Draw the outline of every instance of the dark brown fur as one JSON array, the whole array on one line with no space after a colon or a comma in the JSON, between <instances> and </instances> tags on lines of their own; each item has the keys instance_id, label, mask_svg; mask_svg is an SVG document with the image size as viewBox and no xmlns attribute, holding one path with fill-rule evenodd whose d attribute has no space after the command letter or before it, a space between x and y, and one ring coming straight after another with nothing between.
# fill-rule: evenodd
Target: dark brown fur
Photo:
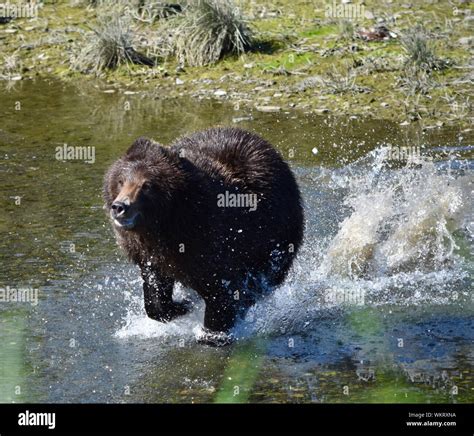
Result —
<instances>
[{"instance_id":1,"label":"dark brown fur","mask_svg":"<svg viewBox=\"0 0 474 436\"><path fill-rule=\"evenodd\" d=\"M133 222L134 227L127 230L113 225L119 243L132 261L140 266L144 283L145 307L149 317L162 321L167 321L186 312L185 305L172 301L172 290L175 281L196 290L206 303L204 326L212 332L227 331L233 326L237 316L249 308L263 292L282 283L290 267L302 240L304 223L300 194L293 175L287 165L271 145L256 135L236 128L214 128L179 139L170 147L164 147L144 138L138 139L122 157L112 165L105 176L104 197L108 211L125 198L128 210L121 217L124 223ZM256 211L250 211L248 207L218 207L218 195L226 192L233 194L256 194L258 199Z\"/></svg>"}]
</instances>

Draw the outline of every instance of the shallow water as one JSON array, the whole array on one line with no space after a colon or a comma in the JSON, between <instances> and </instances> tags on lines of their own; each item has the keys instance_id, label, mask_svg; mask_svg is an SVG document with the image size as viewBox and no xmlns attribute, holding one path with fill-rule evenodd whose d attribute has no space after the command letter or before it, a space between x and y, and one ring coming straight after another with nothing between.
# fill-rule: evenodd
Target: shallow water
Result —
<instances>
[{"instance_id":1,"label":"shallow water","mask_svg":"<svg viewBox=\"0 0 474 436\"><path fill-rule=\"evenodd\" d=\"M473 402L474 329L472 287L472 225L473 135L450 129L421 130L417 127L402 127L386 121L345 120L294 113L264 114L233 110L233 106L209 101L168 101L118 93L104 93L92 84L73 86L44 82L25 82L1 92L0 123L1 171L0 226L2 230L0 288L38 288L38 302L0 302L0 402ZM167 144L177 136L210 126L234 124L255 131L271 141L292 165L304 195L307 224L305 244L285 284L255 306L235 328L236 344L216 350L194 342L202 321L202 304L191 290L179 288L177 294L190 296L196 307L190 314L164 326L145 317L138 269L128 263L117 247L102 208L101 185L104 169L138 136L148 136ZM95 146L95 163L56 159L56 146ZM392 147L420 147L420 156L408 164L394 160Z\"/></svg>"}]
</instances>

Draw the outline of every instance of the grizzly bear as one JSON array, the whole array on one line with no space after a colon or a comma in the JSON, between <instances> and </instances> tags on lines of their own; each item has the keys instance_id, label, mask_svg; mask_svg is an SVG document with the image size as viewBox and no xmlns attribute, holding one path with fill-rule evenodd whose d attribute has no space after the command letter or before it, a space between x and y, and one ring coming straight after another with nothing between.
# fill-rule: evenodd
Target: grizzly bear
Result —
<instances>
[{"instance_id":1,"label":"grizzly bear","mask_svg":"<svg viewBox=\"0 0 474 436\"><path fill-rule=\"evenodd\" d=\"M267 142L255 134L236 128L213 128L179 139L168 148L145 138L138 138L124 155L111 166L105 176L104 187L105 206L112 222L118 243L132 261L140 267L143 280L145 309L148 316L158 321L167 322L186 313L190 303L173 301L173 286L176 281L195 290L205 302L204 331L202 342L218 345L226 342L233 336L228 334L238 317L242 316L258 297L282 283L297 253L303 237L304 221L301 196L293 174L278 152Z\"/></svg>"}]
</instances>

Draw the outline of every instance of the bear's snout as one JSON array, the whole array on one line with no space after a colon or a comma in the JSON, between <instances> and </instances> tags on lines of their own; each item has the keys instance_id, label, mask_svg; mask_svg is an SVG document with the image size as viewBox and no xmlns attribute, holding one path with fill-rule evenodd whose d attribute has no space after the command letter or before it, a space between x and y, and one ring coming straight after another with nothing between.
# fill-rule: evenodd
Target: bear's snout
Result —
<instances>
[{"instance_id":1,"label":"bear's snout","mask_svg":"<svg viewBox=\"0 0 474 436\"><path fill-rule=\"evenodd\" d=\"M121 201L116 201L112 204L111 209L111 213L113 218L117 218L123 215L125 215L129 207L125 202Z\"/></svg>"},{"instance_id":2,"label":"bear's snout","mask_svg":"<svg viewBox=\"0 0 474 436\"><path fill-rule=\"evenodd\" d=\"M115 200L112 204L110 210L110 215L116 227L126 230L130 230L136 227L139 219L140 214L130 203L127 199L123 200Z\"/></svg>"}]
</instances>

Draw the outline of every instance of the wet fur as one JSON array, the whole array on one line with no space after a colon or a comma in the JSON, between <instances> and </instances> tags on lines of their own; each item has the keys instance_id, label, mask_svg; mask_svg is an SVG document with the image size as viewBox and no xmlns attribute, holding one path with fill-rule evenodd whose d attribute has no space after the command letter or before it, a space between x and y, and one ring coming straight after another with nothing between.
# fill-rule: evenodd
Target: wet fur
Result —
<instances>
[{"instance_id":1,"label":"wet fur","mask_svg":"<svg viewBox=\"0 0 474 436\"><path fill-rule=\"evenodd\" d=\"M238 316L250 307L263 292L283 282L301 243L304 225L300 193L292 172L272 146L257 135L236 128L214 128L179 139L170 147L164 147L144 138L138 139L123 156L112 165L105 176L104 197L108 210L121 190L117 183L120 178L138 175L152 184L143 192L141 213L143 221L137 230L129 231L114 227L118 243L133 262L140 266L144 280L145 306L150 317L166 322L186 310L172 302L172 290L175 280L197 291L206 303L205 327L212 331L229 331ZM252 213L248 208L216 206L218 195L225 192L257 194L258 206Z\"/></svg>"}]
</instances>

